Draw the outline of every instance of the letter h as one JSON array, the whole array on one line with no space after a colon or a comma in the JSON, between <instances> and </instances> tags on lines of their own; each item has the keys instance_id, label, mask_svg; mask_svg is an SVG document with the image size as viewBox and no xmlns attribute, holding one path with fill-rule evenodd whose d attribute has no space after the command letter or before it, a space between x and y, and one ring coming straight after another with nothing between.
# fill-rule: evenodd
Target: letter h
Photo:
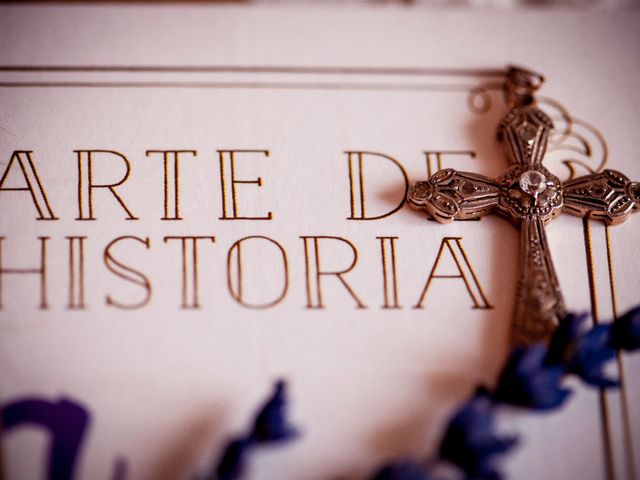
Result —
<instances>
[{"instance_id":1,"label":"letter h","mask_svg":"<svg viewBox=\"0 0 640 480\"><path fill-rule=\"evenodd\" d=\"M0 237L0 309L3 308L2 298L3 292L3 280L5 275L14 274L37 274L40 278L40 302L39 309L48 309L47 299L46 276L46 242L50 237L38 237L41 243L40 258L40 264L39 268L8 268L4 266L2 244L5 237Z\"/></svg>"}]
</instances>

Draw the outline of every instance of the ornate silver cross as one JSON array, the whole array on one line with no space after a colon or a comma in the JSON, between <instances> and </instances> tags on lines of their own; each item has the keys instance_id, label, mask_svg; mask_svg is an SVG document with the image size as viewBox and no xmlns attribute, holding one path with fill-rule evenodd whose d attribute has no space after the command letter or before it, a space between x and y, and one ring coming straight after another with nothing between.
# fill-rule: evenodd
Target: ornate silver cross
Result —
<instances>
[{"instance_id":1,"label":"ornate silver cross","mask_svg":"<svg viewBox=\"0 0 640 480\"><path fill-rule=\"evenodd\" d=\"M477 217L496 211L507 218L520 229L520 255L518 283L511 337L514 344L525 344L546 340L565 313L565 307L545 235L545 225L564 211L579 216L602 220L608 224L622 223L633 211L640 209L640 183L631 181L623 174L614 170L607 170L571 180L563 184L541 164L553 124L547 115L537 108L534 93L544 81L542 76L517 68L510 68L503 88L510 111L499 126L497 134L512 165L505 173L496 180L481 175L447 169L440 170L427 180L414 183L408 191L408 201L412 206L426 210L429 215L441 223Z\"/></svg>"}]
</instances>

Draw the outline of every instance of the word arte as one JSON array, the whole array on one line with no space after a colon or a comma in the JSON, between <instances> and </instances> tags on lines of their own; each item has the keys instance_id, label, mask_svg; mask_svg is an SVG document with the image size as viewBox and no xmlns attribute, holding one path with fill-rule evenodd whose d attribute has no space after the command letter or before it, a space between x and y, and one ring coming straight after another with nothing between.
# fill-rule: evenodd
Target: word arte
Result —
<instances>
[{"instance_id":1,"label":"word arte","mask_svg":"<svg viewBox=\"0 0 640 480\"><path fill-rule=\"evenodd\" d=\"M226 251L226 282L231 298L246 308L265 309L280 304L288 294L290 281L290 265L288 252L276 239L254 234L237 240ZM92 286L86 277L95 278L95 263L85 261L95 249L87 236L66 236L64 240L41 236L37 237L35 251L39 251L39 261L28 267L15 260L16 247L0 234L0 310L7 290L15 288L18 278L30 277L39 279L39 309L49 309L47 278L53 265L61 266L62 256L56 255L53 262L46 257L49 243L65 243L67 279L66 309L83 309L88 307L86 291ZM346 151L351 214L346 220L377 220L393 214L403 206L409 183L405 169L397 160L385 154L361 151ZM352 286L347 274L355 268L358 261L358 249L350 240L336 236L301 236L298 251L303 253L306 308L313 309L325 308L329 294L337 289L343 290L357 308L367 308L359 289ZM138 220L118 190L130 177L131 165L125 154L111 150L76 150L78 215L75 220L98 220L94 191L103 191L100 202L112 202L124 215L126 220ZM153 249L150 237L128 235L112 239L101 251L102 263L124 291L105 295L106 306L123 309L138 309L150 304L153 289L149 273L139 266L145 258L142 250ZM469 297L473 309L492 309L475 274L460 237L445 237L440 240L439 248L420 294L412 308L422 308L428 290L434 279L458 279L461 292ZM13 151L0 180L0 210L10 205L7 194L16 193L36 208L37 220L58 220L49 200L31 150ZM236 162L269 157L269 150L218 150L221 197L221 220L272 220L271 211L247 217L239 214L240 208L236 190L240 186L262 187L262 178L237 178ZM212 270L210 264L199 258L198 251L217 240L214 236L164 236L159 241L171 248L175 243L182 255L175 270L180 273L181 291L180 309L201 309L199 272ZM394 169L398 177L404 180L405 191L397 205L385 212L365 212L365 164L377 169L382 164ZM196 150L148 150L145 155L159 158L164 163L164 215L160 220L183 220L180 213L179 174L182 157L197 156ZM402 308L399 299L396 260L396 236L376 237L380 280L379 291L381 308ZM471 151L424 151L428 174L441 167L444 155L475 156ZM122 176L108 183L95 179L93 174L96 162L107 166L109 173L124 168ZM445 274L437 267L444 257L454 267ZM263 269L252 275L249 266L259 264ZM127 260L127 250L138 256ZM267 268L271 276L267 279L264 274ZM20 252L27 250L21 242ZM271 259L271 265L265 265L266 259ZM29 292L36 297L38 289Z\"/></svg>"}]
</instances>

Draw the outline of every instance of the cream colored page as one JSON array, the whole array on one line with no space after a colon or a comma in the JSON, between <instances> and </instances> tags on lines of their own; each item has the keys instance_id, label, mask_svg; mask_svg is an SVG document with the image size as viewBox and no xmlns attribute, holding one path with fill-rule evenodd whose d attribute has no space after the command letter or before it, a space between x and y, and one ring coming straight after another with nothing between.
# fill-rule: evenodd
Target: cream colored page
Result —
<instances>
[{"instance_id":1,"label":"cream colored page","mask_svg":"<svg viewBox=\"0 0 640 480\"><path fill-rule=\"evenodd\" d=\"M249 415L277 377L290 381L292 419L304 431L301 439L286 447L260 452L252 459L249 479L366 478L383 460L433 454L448 415L479 383L492 384L508 351L507 341L515 288L519 233L500 217L442 226L403 206L405 179L419 180L442 165L496 177L508 167L493 133L505 111L496 70L515 62L546 74L544 109L572 132L550 154L547 166L564 180L570 172L563 160L572 160L577 176L606 165L640 179L634 135L638 120L637 16L556 12L487 14L417 10L184 7L27 7L0 9L0 64L5 68L0 73L0 160L4 170L18 154L32 182L31 163L45 192L33 200L28 191L0 191L2 269L36 269L46 244L46 309L39 274L3 273L0 318L0 399L4 403L20 397L73 398L87 407L92 419L77 464L78 478L112 478L117 459L126 459L128 478L184 478L206 471L226 438L248 427ZM640 443L638 358L626 357L621 361L627 382L624 390L601 399L597 391L576 386L575 399L559 412L541 416L515 412L502 419L504 427L521 433L523 446L505 464L511 478L607 478L632 478ZM638 302L637 218L609 230L566 215L549 225L548 236L568 308L579 311L594 309L603 321ZM3 436L3 460L7 478L39 478L44 464L47 437L36 428L26 428ZM3 187L25 186L16 158ZM174 153L179 151L177 188ZM92 190L88 190L90 154Z\"/></svg>"}]
</instances>

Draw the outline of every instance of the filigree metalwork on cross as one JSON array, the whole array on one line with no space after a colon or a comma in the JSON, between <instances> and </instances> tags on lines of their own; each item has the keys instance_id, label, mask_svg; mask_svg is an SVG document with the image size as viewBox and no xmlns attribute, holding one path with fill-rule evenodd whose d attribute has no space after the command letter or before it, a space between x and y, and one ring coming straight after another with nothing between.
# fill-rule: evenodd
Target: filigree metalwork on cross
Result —
<instances>
[{"instance_id":1,"label":"filigree metalwork on cross","mask_svg":"<svg viewBox=\"0 0 640 480\"><path fill-rule=\"evenodd\" d=\"M546 340L565 313L563 298L546 239L545 225L563 212L599 220L611 225L621 223L633 212L640 208L640 183L631 181L620 172L608 169L601 172L573 179L564 184L542 164L553 125L549 117L537 107L534 94L544 81L542 76L522 69L509 68L504 87L505 98L510 110L498 128L498 136L512 165L503 175L496 179L477 174L446 169L440 170L425 181L417 181L410 187L407 198L410 205L423 209L437 221L445 223L458 219L468 219L496 212L505 217L520 229L520 257L517 292L511 338L514 344L526 344Z\"/></svg>"}]
</instances>

